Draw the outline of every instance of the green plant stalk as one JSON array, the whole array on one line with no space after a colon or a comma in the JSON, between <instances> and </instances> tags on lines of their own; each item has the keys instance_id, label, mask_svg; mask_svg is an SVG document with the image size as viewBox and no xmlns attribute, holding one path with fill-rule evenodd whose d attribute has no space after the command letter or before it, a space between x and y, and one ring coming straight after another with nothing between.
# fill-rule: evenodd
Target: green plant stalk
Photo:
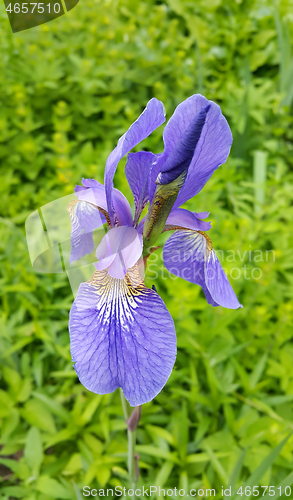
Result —
<instances>
[{"instance_id":1,"label":"green plant stalk","mask_svg":"<svg viewBox=\"0 0 293 500\"><path fill-rule=\"evenodd\" d=\"M137 481L136 472L135 454L136 436L136 430L131 431L127 427L128 441L128 467L129 479L132 487L134 487ZM126 422L130 418L131 414L131 409L123 393L122 389L120 389L120 393L123 410Z\"/></svg>"},{"instance_id":2,"label":"green plant stalk","mask_svg":"<svg viewBox=\"0 0 293 500\"><path fill-rule=\"evenodd\" d=\"M63 7L65 15L67 12L67 8L65 2L65 0L61 0L61 3Z\"/></svg>"},{"instance_id":3,"label":"green plant stalk","mask_svg":"<svg viewBox=\"0 0 293 500\"><path fill-rule=\"evenodd\" d=\"M175 180L167 184L161 184L156 181L157 185L155 193L144 224L143 237L143 257L147 257L150 253L150 250L164 229L165 223L171 211L179 192L185 181L187 174L187 170L184 170Z\"/></svg>"}]
</instances>

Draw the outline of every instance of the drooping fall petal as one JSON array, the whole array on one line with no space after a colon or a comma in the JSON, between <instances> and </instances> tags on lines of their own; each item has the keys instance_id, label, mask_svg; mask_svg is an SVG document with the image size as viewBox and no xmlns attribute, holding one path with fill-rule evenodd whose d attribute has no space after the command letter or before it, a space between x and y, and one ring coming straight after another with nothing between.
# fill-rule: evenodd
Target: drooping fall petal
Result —
<instances>
[{"instance_id":1,"label":"drooping fall petal","mask_svg":"<svg viewBox=\"0 0 293 500\"><path fill-rule=\"evenodd\" d=\"M215 306L220 305L227 308L236 309L243 306L239 302L219 261L212 247L211 241L204 233L188 230L178 230L173 233L164 246L163 255L164 263L167 269L172 273L190 282L198 284L202 287L208 302Z\"/></svg>"},{"instance_id":2,"label":"drooping fall petal","mask_svg":"<svg viewBox=\"0 0 293 500\"><path fill-rule=\"evenodd\" d=\"M208 231L211 227L211 223L201 220L202 216L208 213L201 213L191 212L188 210L180 208L176 209L172 210L169 216L166 221L166 226L170 225L171 226L178 226L190 229L204 231Z\"/></svg>"},{"instance_id":3,"label":"drooping fall petal","mask_svg":"<svg viewBox=\"0 0 293 500\"><path fill-rule=\"evenodd\" d=\"M88 390L100 394L111 393L120 386L131 406L138 406L151 400L162 390L170 375L176 358L176 335L173 321L162 300L156 292L145 287L137 270L134 266L123 280L111 278L106 271L96 271L89 282L81 284L78 293L71 310L69 324L72 359L80 381Z\"/></svg>"}]
</instances>

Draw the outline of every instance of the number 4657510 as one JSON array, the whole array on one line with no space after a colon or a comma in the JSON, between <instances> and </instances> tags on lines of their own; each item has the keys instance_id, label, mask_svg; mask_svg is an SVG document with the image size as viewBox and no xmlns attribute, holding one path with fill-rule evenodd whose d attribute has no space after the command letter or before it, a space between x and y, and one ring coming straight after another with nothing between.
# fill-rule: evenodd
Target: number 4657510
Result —
<instances>
[{"instance_id":1,"label":"number 4657510","mask_svg":"<svg viewBox=\"0 0 293 500\"><path fill-rule=\"evenodd\" d=\"M14 12L15 13L24 13L22 14L30 13L34 13L34 11L40 13L44 13L46 9L46 12L51 13L51 7L50 3L46 5L43 3L15 3L13 6L11 3L7 6L6 11L10 13ZM53 6L54 12L56 14L60 12L60 4L56 2Z\"/></svg>"},{"instance_id":2,"label":"number 4657510","mask_svg":"<svg viewBox=\"0 0 293 500\"><path fill-rule=\"evenodd\" d=\"M283 490L281 486L277 487L273 486L254 486L252 487L248 486L244 487L242 486L237 490L237 495L244 496L264 496L266 492L268 495L273 497L277 494L278 497L282 495L284 492L285 496L291 496L291 486L286 486Z\"/></svg>"}]
</instances>

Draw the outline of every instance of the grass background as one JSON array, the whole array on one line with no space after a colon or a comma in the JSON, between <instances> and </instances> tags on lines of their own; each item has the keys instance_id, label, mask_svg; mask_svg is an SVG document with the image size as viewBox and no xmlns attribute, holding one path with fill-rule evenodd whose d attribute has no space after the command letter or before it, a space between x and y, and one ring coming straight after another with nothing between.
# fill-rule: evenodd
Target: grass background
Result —
<instances>
[{"instance_id":1,"label":"grass background","mask_svg":"<svg viewBox=\"0 0 293 500\"><path fill-rule=\"evenodd\" d=\"M228 162L216 172L200 194L186 205L196 211L209 210L213 227L210 233L215 249L223 250L221 259L244 309L235 311L208 306L199 288L178 278L176 282L161 271L155 283L175 321L178 340L178 356L172 376L158 398L144 406L138 437L141 473L140 484L174 488L215 488L219 499L221 486L252 484L279 485L291 474L286 484L293 484L293 438L281 443L293 428L293 256L293 171L292 140L293 60L292 56L293 0L166 0L162 2L151 0L82 0L68 15L45 25L13 35L3 5L0 11L0 160L0 223L1 275L0 360L1 499L22 498L27 500L80 499L83 485L99 488L127 485L126 468L127 440L118 391L102 397L86 391L77 380L69 356L68 315L73 298L66 274L40 274L31 268L23 226L28 215L42 205L72 192L83 176L103 181L104 162L118 140L153 95L164 102L169 118L178 103L197 91L220 104L232 130L234 142ZM157 153L162 149L162 127L142 144ZM122 160L114 184L132 198L124 176ZM153 274L150 270L146 283L153 284ZM162 263L159 257L155 270L159 270Z\"/></svg>"}]
</instances>

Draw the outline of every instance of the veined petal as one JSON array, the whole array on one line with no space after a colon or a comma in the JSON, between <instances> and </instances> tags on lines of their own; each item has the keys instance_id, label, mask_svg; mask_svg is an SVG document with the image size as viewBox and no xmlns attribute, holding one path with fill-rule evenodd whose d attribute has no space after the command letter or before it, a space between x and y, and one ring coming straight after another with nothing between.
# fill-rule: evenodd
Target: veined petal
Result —
<instances>
[{"instance_id":1,"label":"veined petal","mask_svg":"<svg viewBox=\"0 0 293 500\"><path fill-rule=\"evenodd\" d=\"M232 309L236 309L243 306L239 303L237 298L222 267L214 251L212 251L208 256L205 268L205 281L208 289L213 299L220 305L224 307Z\"/></svg>"},{"instance_id":2,"label":"veined petal","mask_svg":"<svg viewBox=\"0 0 293 500\"><path fill-rule=\"evenodd\" d=\"M98 209L88 202L79 200L74 200L69 203L68 208L71 220L71 248L70 263L71 263L93 252L94 248L94 244L92 231L102 226L105 221L104 217L100 213Z\"/></svg>"},{"instance_id":3,"label":"veined petal","mask_svg":"<svg viewBox=\"0 0 293 500\"><path fill-rule=\"evenodd\" d=\"M190 282L203 286L205 281L204 276L204 267L207 250L206 239L199 233L186 230L179 230L174 232L164 245L163 254L164 263L167 269L172 273Z\"/></svg>"},{"instance_id":4,"label":"veined petal","mask_svg":"<svg viewBox=\"0 0 293 500\"><path fill-rule=\"evenodd\" d=\"M181 136L177 141L176 145L168 155L164 163L161 168L157 181L162 184L166 184L175 180L181 174L185 171L187 172L195 152L206 118L206 117L211 105L207 105L206 107L200 110L189 125L184 131ZM163 157L166 157L165 153Z\"/></svg>"},{"instance_id":5,"label":"veined petal","mask_svg":"<svg viewBox=\"0 0 293 500\"><path fill-rule=\"evenodd\" d=\"M170 376L176 357L176 335L173 321L162 300L156 292L145 287L135 266L123 280L111 278L106 271L96 271L89 282L81 284L71 310L69 324L71 351L74 367L81 382L88 390L100 394L112 393L116 388L121 387L131 406L138 406L150 401L161 391Z\"/></svg>"},{"instance_id":6,"label":"veined petal","mask_svg":"<svg viewBox=\"0 0 293 500\"><path fill-rule=\"evenodd\" d=\"M200 213L193 212L196 217L200 219L204 219L208 217L210 213L210 212L205 211L203 212L198 212Z\"/></svg>"},{"instance_id":7,"label":"veined petal","mask_svg":"<svg viewBox=\"0 0 293 500\"><path fill-rule=\"evenodd\" d=\"M166 226L178 226L186 228L195 230L206 231L211 228L211 224L212 223L200 220L199 215L206 215L208 213L206 212L198 214L195 212L191 212L188 210L179 208L171 211L171 212L166 222Z\"/></svg>"},{"instance_id":8,"label":"veined petal","mask_svg":"<svg viewBox=\"0 0 293 500\"><path fill-rule=\"evenodd\" d=\"M157 157L153 153L141 151L143 152L132 153L128 154L125 172L129 185L132 191L135 203L135 210L134 225L136 226L139 220L141 214L149 199L148 196L148 182L150 170Z\"/></svg>"},{"instance_id":9,"label":"veined petal","mask_svg":"<svg viewBox=\"0 0 293 500\"><path fill-rule=\"evenodd\" d=\"M103 185L99 182L93 179L82 179L82 186L76 184L75 192L79 200L87 201L95 204L105 210L107 210L107 205L106 200L105 189Z\"/></svg>"},{"instance_id":10,"label":"veined petal","mask_svg":"<svg viewBox=\"0 0 293 500\"><path fill-rule=\"evenodd\" d=\"M99 261L96 265L96 270L102 270L108 268L109 275L114 278L123 279L127 273L127 269L131 268L136 264L142 253L142 236L136 229L124 226L120 226L112 229L104 236L96 251L96 256Z\"/></svg>"},{"instance_id":11,"label":"veined petal","mask_svg":"<svg viewBox=\"0 0 293 500\"><path fill-rule=\"evenodd\" d=\"M131 226L132 226L133 222L133 218L130 205L127 199L118 189L114 188L112 192L112 201L115 213L116 213L118 220L119 225L124 226L124 225Z\"/></svg>"},{"instance_id":12,"label":"veined petal","mask_svg":"<svg viewBox=\"0 0 293 500\"><path fill-rule=\"evenodd\" d=\"M165 148L163 153L158 159L157 164L152 169L151 173L149 199L152 199L155 189L155 181L167 158L171 156L181 138L201 111L210 105L194 154L189 166L186 180L177 197L174 208L177 208L194 196L201 190L216 169L225 162L229 154L232 143L232 136L230 128L218 105L212 101L208 101L204 96L197 94L190 97L177 106L177 108L165 127L163 136Z\"/></svg>"},{"instance_id":13,"label":"veined petal","mask_svg":"<svg viewBox=\"0 0 293 500\"><path fill-rule=\"evenodd\" d=\"M106 192L108 211L112 225L115 225L115 209L112 202L113 180L116 169L119 161L124 156L134 147L140 142L147 137L159 126L165 121L165 116L163 104L155 98L152 98L143 112L138 118L130 127L126 133L120 138L116 147L109 156L106 163L104 180Z\"/></svg>"},{"instance_id":14,"label":"veined petal","mask_svg":"<svg viewBox=\"0 0 293 500\"><path fill-rule=\"evenodd\" d=\"M216 256L212 247L211 240L203 233L189 230L178 230L172 235L165 244L163 252L164 263L167 269L174 274L186 280L199 285L202 287L208 302L214 306L220 305L227 308L236 309L243 306L239 302L219 261Z\"/></svg>"}]
</instances>

